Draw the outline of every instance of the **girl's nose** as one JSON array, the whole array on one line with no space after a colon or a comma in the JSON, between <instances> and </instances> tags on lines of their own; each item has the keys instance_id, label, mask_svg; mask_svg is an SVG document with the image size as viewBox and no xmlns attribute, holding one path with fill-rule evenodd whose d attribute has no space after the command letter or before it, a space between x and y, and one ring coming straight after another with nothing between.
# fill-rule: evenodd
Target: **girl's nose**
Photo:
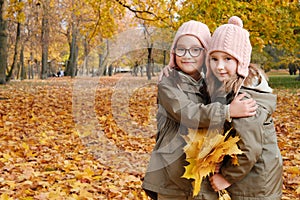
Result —
<instances>
[{"instance_id":1,"label":"girl's nose","mask_svg":"<svg viewBox=\"0 0 300 200\"><path fill-rule=\"evenodd\" d=\"M218 70L223 70L224 68L224 63L222 62L218 62L217 67Z\"/></svg>"},{"instance_id":2,"label":"girl's nose","mask_svg":"<svg viewBox=\"0 0 300 200\"><path fill-rule=\"evenodd\" d=\"M191 58L192 58L192 57L189 51L185 51L187 52L185 53L184 57Z\"/></svg>"}]
</instances>

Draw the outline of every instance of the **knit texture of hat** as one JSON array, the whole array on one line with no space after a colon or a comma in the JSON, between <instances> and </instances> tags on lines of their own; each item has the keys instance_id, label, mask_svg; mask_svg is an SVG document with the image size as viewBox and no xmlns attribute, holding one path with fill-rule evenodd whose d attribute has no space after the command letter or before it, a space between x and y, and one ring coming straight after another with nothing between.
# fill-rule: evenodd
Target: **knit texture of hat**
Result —
<instances>
[{"instance_id":1,"label":"knit texture of hat","mask_svg":"<svg viewBox=\"0 0 300 200\"><path fill-rule=\"evenodd\" d=\"M248 68L250 63L251 57L252 48L249 37L249 32L243 28L243 22L238 16L234 16L229 19L228 24L224 24L217 28L213 34L210 45L208 50L207 63L208 64L209 55L214 52L217 51L225 52L226 53L237 59L238 63L237 74L243 77L248 77ZM208 68L207 76L212 72Z\"/></svg>"},{"instance_id":2,"label":"knit texture of hat","mask_svg":"<svg viewBox=\"0 0 300 200\"><path fill-rule=\"evenodd\" d=\"M190 20L190 21L184 23L179 27L178 31L177 31L172 44L170 54L170 60L168 65L171 67L174 67L175 65L175 55L174 51L175 45L176 45L179 38L184 35L191 35L196 37L201 43L206 50L207 50L210 42L211 36L209 29L206 25L200 22L194 20Z\"/></svg>"}]
</instances>

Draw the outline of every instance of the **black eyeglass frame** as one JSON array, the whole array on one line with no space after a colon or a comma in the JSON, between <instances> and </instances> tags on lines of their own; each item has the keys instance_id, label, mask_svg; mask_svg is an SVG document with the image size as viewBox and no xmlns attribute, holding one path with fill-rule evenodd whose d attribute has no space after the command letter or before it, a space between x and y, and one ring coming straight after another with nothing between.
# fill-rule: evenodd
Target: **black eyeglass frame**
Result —
<instances>
[{"instance_id":1,"label":"black eyeglass frame","mask_svg":"<svg viewBox=\"0 0 300 200\"><path fill-rule=\"evenodd\" d=\"M179 49L184 49L184 53L181 55L180 53L179 56L177 51L176 53L176 49L178 49L176 46L174 49L175 56L176 54L178 57L182 57L186 55L186 54L188 50L189 54L193 57L197 57L200 56L203 51L205 51L205 49L201 47L192 47L188 49L182 48ZM200 50L198 54L199 55L192 55L190 50L192 49L198 49Z\"/></svg>"}]
</instances>

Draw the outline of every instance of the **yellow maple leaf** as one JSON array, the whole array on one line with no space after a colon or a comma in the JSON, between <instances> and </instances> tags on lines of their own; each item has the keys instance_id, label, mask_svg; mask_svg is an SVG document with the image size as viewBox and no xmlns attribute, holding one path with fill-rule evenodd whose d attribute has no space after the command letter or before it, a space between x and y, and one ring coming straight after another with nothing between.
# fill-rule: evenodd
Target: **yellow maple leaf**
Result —
<instances>
[{"instance_id":1,"label":"yellow maple leaf","mask_svg":"<svg viewBox=\"0 0 300 200\"><path fill-rule=\"evenodd\" d=\"M231 155L231 161L232 165L237 166L239 166L237 155Z\"/></svg>"},{"instance_id":2,"label":"yellow maple leaf","mask_svg":"<svg viewBox=\"0 0 300 200\"><path fill-rule=\"evenodd\" d=\"M189 129L189 133L184 138L187 144L184 148L186 155L186 159L189 163L185 168L185 172L182 177L189 179L193 179L193 196L196 196L200 191L202 180L211 173L214 173L217 165L221 162L227 154L233 158L232 164L238 165L238 161L236 155L243 153L238 147L236 143L239 141L239 137L227 137L230 131L230 130L225 133L225 135L220 134L219 131L215 130L201 129L197 130ZM224 199L228 199L228 194L226 191L222 193Z\"/></svg>"},{"instance_id":3,"label":"yellow maple leaf","mask_svg":"<svg viewBox=\"0 0 300 200\"><path fill-rule=\"evenodd\" d=\"M219 197L218 200L231 200L231 198L229 194L226 190L222 190L218 192Z\"/></svg>"},{"instance_id":4,"label":"yellow maple leaf","mask_svg":"<svg viewBox=\"0 0 300 200\"><path fill-rule=\"evenodd\" d=\"M0 200L11 200L14 198L8 197L10 196L6 193L4 193L0 196Z\"/></svg>"},{"instance_id":5,"label":"yellow maple leaf","mask_svg":"<svg viewBox=\"0 0 300 200\"><path fill-rule=\"evenodd\" d=\"M206 132L201 129L198 130L190 129L189 134L185 136L183 136L187 144L184 148L184 150L186 153L187 158L195 158L197 155L197 151L194 150L196 149L200 149L203 143L205 136Z\"/></svg>"},{"instance_id":6,"label":"yellow maple leaf","mask_svg":"<svg viewBox=\"0 0 300 200\"><path fill-rule=\"evenodd\" d=\"M300 186L298 186L297 190L296 188L296 193L299 194L300 194Z\"/></svg>"}]
</instances>

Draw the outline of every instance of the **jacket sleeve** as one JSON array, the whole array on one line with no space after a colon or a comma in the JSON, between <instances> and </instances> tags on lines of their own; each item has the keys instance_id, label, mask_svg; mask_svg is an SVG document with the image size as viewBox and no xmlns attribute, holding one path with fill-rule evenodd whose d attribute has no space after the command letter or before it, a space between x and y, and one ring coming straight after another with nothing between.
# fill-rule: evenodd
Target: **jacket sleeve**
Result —
<instances>
[{"instance_id":1,"label":"jacket sleeve","mask_svg":"<svg viewBox=\"0 0 300 200\"><path fill-rule=\"evenodd\" d=\"M183 91L176 87L172 87L165 83L160 83L158 86L158 98L159 106L163 106L163 109L158 109L166 113L160 113L172 117L176 121L181 123L187 127L192 128L201 128L215 126L213 127L219 126L223 126L229 112L229 105L224 105L220 103L214 103L206 105L202 103L196 103L189 99L188 95L183 92Z\"/></svg>"},{"instance_id":2,"label":"jacket sleeve","mask_svg":"<svg viewBox=\"0 0 300 200\"><path fill-rule=\"evenodd\" d=\"M268 116L269 112L260 105L257 110L257 114L254 116L245 118L233 119L232 123L235 130L236 130L237 134L240 138L238 144L239 148L243 151L243 154L237 156L239 164L238 166L233 166L230 160L225 163L224 164L221 169L221 172L225 179L232 184L239 181L245 177L251 170L255 164L260 158L262 153L263 131L264 131L263 127L264 123Z\"/></svg>"}]
</instances>

